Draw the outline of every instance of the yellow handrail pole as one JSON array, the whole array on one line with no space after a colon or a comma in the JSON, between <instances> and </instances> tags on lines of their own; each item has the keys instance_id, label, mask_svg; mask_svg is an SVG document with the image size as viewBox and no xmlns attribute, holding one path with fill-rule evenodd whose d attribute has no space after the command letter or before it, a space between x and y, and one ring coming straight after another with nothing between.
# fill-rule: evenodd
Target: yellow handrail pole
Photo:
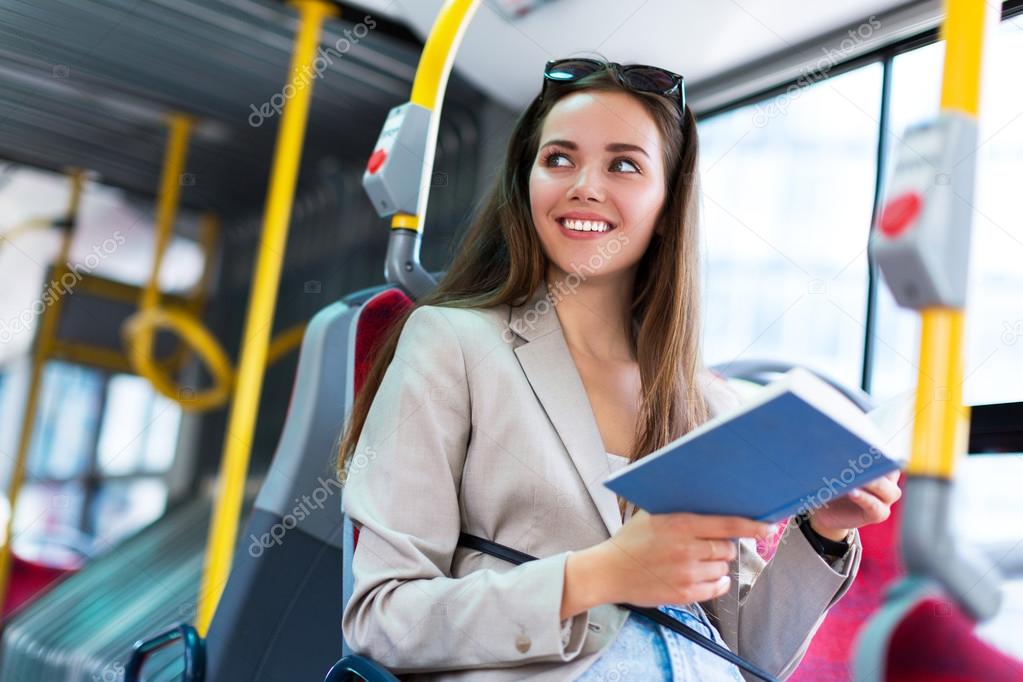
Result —
<instances>
[{"instance_id":1,"label":"yellow handrail pole","mask_svg":"<svg viewBox=\"0 0 1023 682\"><path fill-rule=\"evenodd\" d=\"M53 302L43 310L33 352L28 393L23 412L17 452L8 487L7 495L10 511L5 524L5 530L0 547L0 613L6 600L11 572L14 519L16 514L18 498L25 479L27 460L36 417L44 367L54 343L63 299L60 287L54 287ZM69 272L68 265L72 235L80 204L85 174L80 168L70 171L71 187L67 219L59 253L52 274L52 281L59 282Z\"/></svg>"},{"instance_id":2,"label":"yellow handrail pole","mask_svg":"<svg viewBox=\"0 0 1023 682\"><path fill-rule=\"evenodd\" d=\"M156 217L154 259L146 286L141 297L140 308L145 309L155 307L159 304L160 297L159 276L164 255L172 234L180 200L182 175L185 169L188 150L189 137L194 124L192 117L179 113L173 113L168 116L169 135L161 175Z\"/></svg>"},{"instance_id":3,"label":"yellow handrail pole","mask_svg":"<svg viewBox=\"0 0 1023 682\"><path fill-rule=\"evenodd\" d=\"M164 255L172 234L180 200L181 186L180 180L185 168L188 150L189 137L194 124L194 118L181 113L171 113L167 118L169 132L163 160L157 200L156 220L154 227L154 255L148 279L139 297L139 311L149 311L158 307L161 301L159 282L159 276ZM155 330L147 326L132 337L126 348L132 365L136 367L139 374L145 376L155 383L161 375L152 370L156 363L153 357L155 338Z\"/></svg>"},{"instance_id":4,"label":"yellow handrail pole","mask_svg":"<svg viewBox=\"0 0 1023 682\"><path fill-rule=\"evenodd\" d=\"M204 305L208 297L214 271L215 251L219 229L219 220L217 214L212 211L205 211L200 219L200 235L199 244L204 257L203 271L192 292L192 300L195 307L194 312L198 313Z\"/></svg>"},{"instance_id":5,"label":"yellow handrail pole","mask_svg":"<svg viewBox=\"0 0 1023 682\"><path fill-rule=\"evenodd\" d=\"M318 46L323 20L338 13L334 6L320 0L299 0L294 2L300 14L300 22L292 58L289 80L295 94L286 104L278 132L261 238L244 332L233 400L231 405L209 536L202 584L198 600L196 627L200 635L205 636L221 594L228 578L237 534L252 441L268 348L282 264L313 84L302 80L303 72L307 74Z\"/></svg>"},{"instance_id":6,"label":"yellow handrail pole","mask_svg":"<svg viewBox=\"0 0 1023 682\"><path fill-rule=\"evenodd\" d=\"M955 308L927 308L921 311L922 326L914 425L911 457L906 471L908 475L952 479L957 456L965 452L968 440L970 409L962 404L962 384L964 380L964 310ZM941 110L960 113L975 118L978 114L986 3L975 0L946 0L946 18L941 31L946 42L941 97ZM965 230L969 226L956 226Z\"/></svg>"},{"instance_id":7,"label":"yellow handrail pole","mask_svg":"<svg viewBox=\"0 0 1023 682\"><path fill-rule=\"evenodd\" d=\"M14 242L16 238L20 237L22 234L41 229L48 229L53 227L53 220L49 218L33 218L16 225L0 235L0 248L6 242Z\"/></svg>"},{"instance_id":8,"label":"yellow handrail pole","mask_svg":"<svg viewBox=\"0 0 1023 682\"><path fill-rule=\"evenodd\" d=\"M424 162L424 175L432 172L440 114L447 82L460 40L479 4L479 0L447 0L441 9L425 44L417 69L410 98L410 102L433 112ZM401 228L421 231L430 186L428 180L421 181L419 205L416 216L397 212L391 219L392 230Z\"/></svg>"}]
</instances>

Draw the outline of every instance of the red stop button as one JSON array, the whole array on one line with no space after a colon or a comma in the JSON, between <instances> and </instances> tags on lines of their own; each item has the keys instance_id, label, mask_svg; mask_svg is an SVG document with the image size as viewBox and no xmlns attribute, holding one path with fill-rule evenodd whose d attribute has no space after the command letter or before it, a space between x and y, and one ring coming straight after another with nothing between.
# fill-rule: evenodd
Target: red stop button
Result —
<instances>
[{"instance_id":1,"label":"red stop button","mask_svg":"<svg viewBox=\"0 0 1023 682\"><path fill-rule=\"evenodd\" d=\"M375 174L385 162L387 157L386 149L378 149L373 152L368 161L367 169L370 174Z\"/></svg>"},{"instance_id":2,"label":"red stop button","mask_svg":"<svg viewBox=\"0 0 1023 682\"><path fill-rule=\"evenodd\" d=\"M910 191L896 197L886 204L879 222L879 228L883 234L890 238L894 238L898 236L914 223L919 216L923 205L921 196L917 192Z\"/></svg>"}]
</instances>

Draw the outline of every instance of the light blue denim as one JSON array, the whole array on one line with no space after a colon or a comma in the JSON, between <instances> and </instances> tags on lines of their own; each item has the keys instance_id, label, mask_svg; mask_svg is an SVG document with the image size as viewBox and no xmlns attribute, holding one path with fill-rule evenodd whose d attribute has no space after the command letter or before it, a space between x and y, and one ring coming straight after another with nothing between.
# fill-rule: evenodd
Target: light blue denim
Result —
<instances>
[{"instance_id":1,"label":"light blue denim","mask_svg":"<svg viewBox=\"0 0 1023 682\"><path fill-rule=\"evenodd\" d=\"M629 612L627 619L614 640L593 664L575 682L621 682L632 680L647 682L744 682L738 668L673 631L633 612ZM722 645L726 646L699 604L686 605L661 605L659 610L675 618Z\"/></svg>"}]
</instances>

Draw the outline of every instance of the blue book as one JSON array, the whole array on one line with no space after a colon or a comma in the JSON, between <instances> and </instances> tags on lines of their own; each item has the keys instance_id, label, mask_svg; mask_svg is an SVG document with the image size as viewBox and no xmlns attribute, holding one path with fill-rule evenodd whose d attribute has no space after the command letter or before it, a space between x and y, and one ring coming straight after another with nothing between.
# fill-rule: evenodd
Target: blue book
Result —
<instances>
[{"instance_id":1,"label":"blue book","mask_svg":"<svg viewBox=\"0 0 1023 682\"><path fill-rule=\"evenodd\" d=\"M682 512L742 516L765 522L776 522L804 510L815 508L899 467L899 463L885 452L884 441L873 420L840 392L804 368L795 368L759 391L736 410L715 417L671 443L609 476L603 484L650 514Z\"/></svg>"}]
</instances>

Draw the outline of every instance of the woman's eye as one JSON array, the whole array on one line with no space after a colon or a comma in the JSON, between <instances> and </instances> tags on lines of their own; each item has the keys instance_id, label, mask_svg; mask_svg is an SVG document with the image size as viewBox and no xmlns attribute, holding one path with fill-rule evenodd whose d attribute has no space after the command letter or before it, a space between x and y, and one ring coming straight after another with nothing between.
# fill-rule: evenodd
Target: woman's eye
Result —
<instances>
[{"instance_id":1,"label":"woman's eye","mask_svg":"<svg viewBox=\"0 0 1023 682\"><path fill-rule=\"evenodd\" d=\"M564 154L557 152L553 152L544 157L544 165L550 167L563 167L563 164L558 163L558 164L555 163L555 159L558 158L564 159L567 163L567 158Z\"/></svg>"},{"instance_id":2,"label":"woman's eye","mask_svg":"<svg viewBox=\"0 0 1023 682\"><path fill-rule=\"evenodd\" d=\"M621 164L626 164L631 170L626 169L624 172L631 173L636 173L640 172L639 166L629 159L625 158L620 158L612 161L611 169L621 168Z\"/></svg>"}]
</instances>

